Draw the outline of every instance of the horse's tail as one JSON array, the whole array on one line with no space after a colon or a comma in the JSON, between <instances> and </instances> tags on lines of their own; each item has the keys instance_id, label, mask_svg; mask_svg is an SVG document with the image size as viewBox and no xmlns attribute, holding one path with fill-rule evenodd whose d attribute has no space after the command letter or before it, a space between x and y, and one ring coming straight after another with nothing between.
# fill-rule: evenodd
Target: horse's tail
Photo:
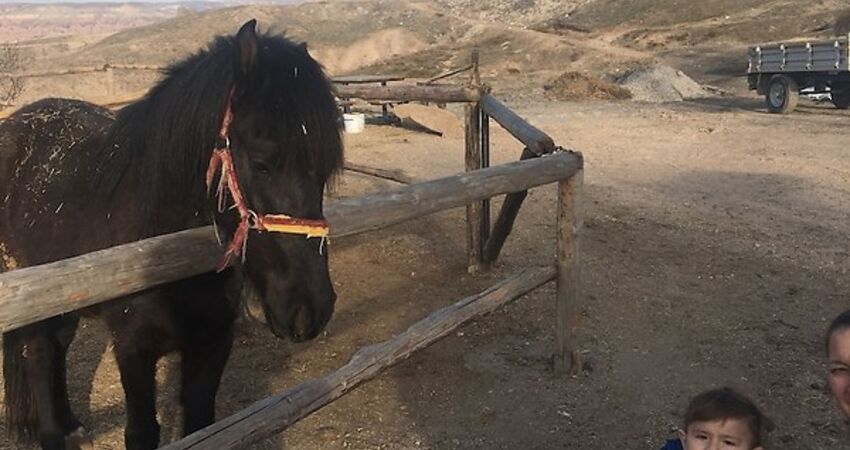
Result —
<instances>
[{"instance_id":1,"label":"horse's tail","mask_svg":"<svg viewBox=\"0 0 850 450\"><path fill-rule=\"evenodd\" d=\"M23 334L17 331L12 331L3 334L3 361L6 423L8 431L17 438L28 441L36 434L38 417L33 395L25 370L26 347L24 343Z\"/></svg>"}]
</instances>

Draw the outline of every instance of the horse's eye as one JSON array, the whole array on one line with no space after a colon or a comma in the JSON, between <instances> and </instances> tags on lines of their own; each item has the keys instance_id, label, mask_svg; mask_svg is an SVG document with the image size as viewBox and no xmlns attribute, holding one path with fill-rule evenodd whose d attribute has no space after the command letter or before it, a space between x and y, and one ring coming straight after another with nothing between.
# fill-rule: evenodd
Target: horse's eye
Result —
<instances>
[{"instance_id":1,"label":"horse's eye","mask_svg":"<svg viewBox=\"0 0 850 450\"><path fill-rule=\"evenodd\" d=\"M255 161L252 162L252 163L254 170L261 174L265 175L269 175L271 173L271 169L270 166L263 162Z\"/></svg>"}]
</instances>

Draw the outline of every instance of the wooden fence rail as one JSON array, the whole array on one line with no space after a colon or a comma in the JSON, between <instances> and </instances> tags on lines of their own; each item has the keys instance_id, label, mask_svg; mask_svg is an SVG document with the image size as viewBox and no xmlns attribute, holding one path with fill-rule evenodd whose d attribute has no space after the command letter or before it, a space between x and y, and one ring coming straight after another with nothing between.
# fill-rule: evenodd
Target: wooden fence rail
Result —
<instances>
[{"instance_id":1,"label":"wooden fence rail","mask_svg":"<svg viewBox=\"0 0 850 450\"><path fill-rule=\"evenodd\" d=\"M476 102L482 97L479 89L467 86L449 85L398 85L376 86L353 84L349 85L337 84L335 88L338 96L345 98L359 98L365 100L381 100L447 102Z\"/></svg>"},{"instance_id":2,"label":"wooden fence rail","mask_svg":"<svg viewBox=\"0 0 850 450\"><path fill-rule=\"evenodd\" d=\"M502 103L495 97L489 94L484 94L480 100L481 107L485 113L491 117L533 152L539 155L552 152L556 148L552 138L526 121Z\"/></svg>"},{"instance_id":3,"label":"wooden fence rail","mask_svg":"<svg viewBox=\"0 0 850 450\"><path fill-rule=\"evenodd\" d=\"M166 283L213 270L222 254L210 226L161 236L43 265L24 268L0 274L0 331L7 331L24 325ZM326 208L326 217L332 225L332 238L374 230L443 210L461 206L497 195L519 191L569 178L583 167L581 155L570 152L564 152L526 161L521 161L402 187L398 189L334 202Z\"/></svg>"},{"instance_id":4,"label":"wooden fence rail","mask_svg":"<svg viewBox=\"0 0 850 450\"><path fill-rule=\"evenodd\" d=\"M414 352L435 342L469 320L492 311L556 278L557 270L552 266L534 269L526 269L483 292L441 309L418 322L396 337L358 350L346 365L320 378L303 383L277 395L266 398L237 413L171 444L164 446L160 450L221 450L243 448L260 441L284 430L303 418L377 375L383 370L407 358Z\"/></svg>"}]
</instances>

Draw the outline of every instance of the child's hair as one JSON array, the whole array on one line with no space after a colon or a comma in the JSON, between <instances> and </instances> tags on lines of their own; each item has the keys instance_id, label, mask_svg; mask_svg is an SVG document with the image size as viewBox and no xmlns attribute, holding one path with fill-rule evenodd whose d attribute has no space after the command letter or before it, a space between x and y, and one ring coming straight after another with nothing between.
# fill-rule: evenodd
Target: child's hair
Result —
<instances>
[{"instance_id":1,"label":"child's hair","mask_svg":"<svg viewBox=\"0 0 850 450\"><path fill-rule=\"evenodd\" d=\"M850 310L846 310L837 316L831 323L829 327L825 336L825 349L828 355L829 349L830 339L835 332L850 328Z\"/></svg>"},{"instance_id":2,"label":"child's hair","mask_svg":"<svg viewBox=\"0 0 850 450\"><path fill-rule=\"evenodd\" d=\"M745 421L752 436L752 448L763 446L764 432L770 428L770 422L753 402L730 387L722 387L703 392L692 399L685 413L684 420L685 432L692 423L729 419L739 419Z\"/></svg>"}]
</instances>

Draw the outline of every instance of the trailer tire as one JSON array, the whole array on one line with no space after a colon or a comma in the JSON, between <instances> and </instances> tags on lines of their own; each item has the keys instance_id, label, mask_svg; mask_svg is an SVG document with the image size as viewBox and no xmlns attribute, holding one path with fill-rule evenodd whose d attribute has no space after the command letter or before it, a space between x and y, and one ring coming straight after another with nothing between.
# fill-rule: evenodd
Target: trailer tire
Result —
<instances>
[{"instance_id":1,"label":"trailer tire","mask_svg":"<svg viewBox=\"0 0 850 450\"><path fill-rule=\"evenodd\" d=\"M798 85L794 79L785 75L774 75L769 81L765 97L769 113L775 113L788 114L796 108L799 98L799 89Z\"/></svg>"},{"instance_id":2,"label":"trailer tire","mask_svg":"<svg viewBox=\"0 0 850 450\"><path fill-rule=\"evenodd\" d=\"M831 93L831 100L834 106L838 109L848 109L850 106L850 88L846 88L839 90L833 90Z\"/></svg>"}]
</instances>

